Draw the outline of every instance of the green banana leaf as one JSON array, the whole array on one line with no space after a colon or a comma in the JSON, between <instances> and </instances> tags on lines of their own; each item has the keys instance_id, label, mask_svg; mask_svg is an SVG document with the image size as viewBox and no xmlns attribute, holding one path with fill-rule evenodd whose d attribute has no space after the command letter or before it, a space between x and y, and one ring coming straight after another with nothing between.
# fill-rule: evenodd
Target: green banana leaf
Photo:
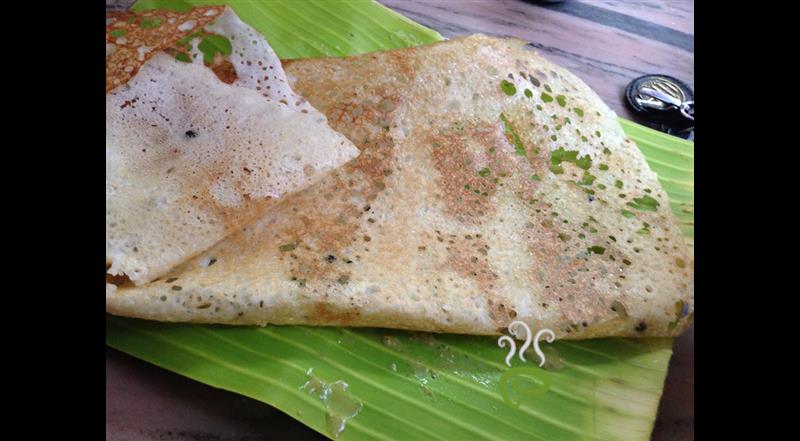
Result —
<instances>
[{"instance_id":1,"label":"green banana leaf","mask_svg":"<svg viewBox=\"0 0 800 441\"><path fill-rule=\"evenodd\" d=\"M245 327L170 324L107 316L107 345L197 381L266 402L326 436L343 440L398 439L648 440L652 431L671 353L672 339L608 339L543 343L547 361L543 369L536 366L538 359L523 361L515 357L510 368L503 363L508 350L499 348L495 338L442 334L438 335L379 329L327 328L295 326ZM227 1L242 19L264 33L279 56L287 58L353 54L441 41L442 36L374 2L363 0L335 1L256 1ZM671 204L689 241L693 240L693 144L621 119L622 128L639 146L670 196ZM165 8L182 9L221 1L140 0L133 9Z\"/></svg>"}]
</instances>

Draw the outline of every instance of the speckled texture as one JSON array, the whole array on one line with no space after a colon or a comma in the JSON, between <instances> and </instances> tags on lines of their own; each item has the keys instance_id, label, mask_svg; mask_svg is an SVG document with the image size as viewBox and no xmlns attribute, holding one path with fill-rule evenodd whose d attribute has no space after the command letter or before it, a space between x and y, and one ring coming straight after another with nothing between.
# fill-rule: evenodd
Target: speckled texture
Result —
<instances>
[{"instance_id":1,"label":"speckled texture","mask_svg":"<svg viewBox=\"0 0 800 441\"><path fill-rule=\"evenodd\" d=\"M204 65L201 53L194 64L177 61L173 55L159 51L138 69L138 73L125 84L118 84L106 96L106 253L110 276L126 276L136 284L146 283L207 248L256 217L281 196L304 188L356 156L359 152L346 138L329 127L324 116L291 91L279 60L262 35L256 39L252 28L240 21L230 9L216 8L199 14L203 19L209 11L217 19L209 29L231 40L234 80L222 81L217 71ZM193 11L182 15L166 15L150 30L154 32L185 20L192 23L199 21ZM126 35L130 38L141 26L135 25ZM129 48L127 57L135 57L135 51ZM116 22L124 24L125 13ZM123 54L120 48L110 58ZM200 38L194 38L192 45L196 47ZM109 291L115 290L115 284L108 284Z\"/></svg>"},{"instance_id":2,"label":"speckled texture","mask_svg":"<svg viewBox=\"0 0 800 441\"><path fill-rule=\"evenodd\" d=\"M624 137L613 112L578 78L523 47L523 42L477 36L428 46L341 59L298 60L285 66L296 88L363 152L359 158L317 185L285 199L253 225L167 275L166 279L137 289L122 289L107 296L107 308L112 313L160 320L254 324L294 324L380 326L443 332L496 334L515 318L555 330L559 338L675 335L691 322L693 298L693 259L682 238L661 187L634 144ZM200 263L211 259L217 263L207 267Z\"/></svg>"},{"instance_id":3,"label":"speckled texture","mask_svg":"<svg viewBox=\"0 0 800 441\"><path fill-rule=\"evenodd\" d=\"M138 13L123 11L108 11L106 17L106 92L127 83L150 58L161 51L172 47L175 43L200 29L206 24L218 18L224 8L217 6L197 8L185 14L172 11L157 10Z\"/></svg>"}]
</instances>

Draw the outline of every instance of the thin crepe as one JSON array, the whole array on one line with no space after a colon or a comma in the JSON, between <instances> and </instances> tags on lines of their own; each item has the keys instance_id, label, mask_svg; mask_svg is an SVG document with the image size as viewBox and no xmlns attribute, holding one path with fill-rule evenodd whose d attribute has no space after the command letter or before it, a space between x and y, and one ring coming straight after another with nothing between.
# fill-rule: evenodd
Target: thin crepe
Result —
<instances>
[{"instance_id":1,"label":"thin crepe","mask_svg":"<svg viewBox=\"0 0 800 441\"><path fill-rule=\"evenodd\" d=\"M161 51L127 64L128 69L138 71L127 83L114 85L106 98L106 253L110 276L124 275L136 284L147 283L202 251L264 212L274 201L287 194L301 190L358 155L358 150L342 135L330 129L324 116L290 89L280 62L264 38L226 9L221 15L216 8L205 12L220 17L199 33L185 35L176 41L173 31L157 34L171 45L184 39L182 51L195 62L180 62L174 54ZM182 22L197 23L197 9L182 16L146 17L155 32ZM231 56L222 57L218 48L211 57L203 49L209 34L212 42L230 42ZM140 29L141 25L127 18L128 28ZM110 22L110 32L121 30L117 22ZM129 45L147 39L139 34ZM119 38L133 38L133 29ZM196 28L177 25L186 32ZM115 64L126 65L124 61L116 57ZM119 47L110 57L122 53ZM117 285L106 285L112 292Z\"/></svg>"},{"instance_id":2,"label":"thin crepe","mask_svg":"<svg viewBox=\"0 0 800 441\"><path fill-rule=\"evenodd\" d=\"M360 157L304 191L288 197L251 225L171 272L165 280L107 294L107 310L114 314L158 320L240 324L295 324L387 327L439 332L498 334L513 320L523 320L534 329L552 328L559 338L677 335L693 318L693 258L682 237L664 192L636 146L624 136L613 112L578 78L534 53L521 41L474 36L425 46L345 58L298 60L285 65L297 91L328 116L330 123L362 149Z\"/></svg>"},{"instance_id":3,"label":"thin crepe","mask_svg":"<svg viewBox=\"0 0 800 441\"><path fill-rule=\"evenodd\" d=\"M106 93L128 82L152 56L176 45L180 40L185 39L203 29L205 25L218 18L226 8L222 6L212 6L191 9L187 14L166 10L154 10L137 13L126 11L106 11Z\"/></svg>"}]
</instances>

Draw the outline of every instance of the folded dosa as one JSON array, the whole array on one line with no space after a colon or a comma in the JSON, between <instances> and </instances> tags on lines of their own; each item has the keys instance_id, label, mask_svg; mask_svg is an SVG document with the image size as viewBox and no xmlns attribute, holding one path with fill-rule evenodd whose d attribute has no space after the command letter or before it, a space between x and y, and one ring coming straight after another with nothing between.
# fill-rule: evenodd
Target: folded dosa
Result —
<instances>
[{"instance_id":1,"label":"folded dosa","mask_svg":"<svg viewBox=\"0 0 800 441\"><path fill-rule=\"evenodd\" d=\"M475 36L424 46L351 57L298 60L284 64L296 90L362 150L359 157L304 191L285 197L262 217L154 283L107 292L107 310L113 314L167 321L242 324L295 324L386 327L428 331L479 334L499 334L512 320L524 320L533 329L552 328L559 338L587 338L609 336L663 336L679 334L693 319L693 256L682 237L663 190L638 148L624 136L613 112L580 79L527 49L522 41Z\"/></svg>"},{"instance_id":2,"label":"folded dosa","mask_svg":"<svg viewBox=\"0 0 800 441\"><path fill-rule=\"evenodd\" d=\"M357 148L345 137L328 127L325 116L291 91L280 62L263 37L238 19L230 9L211 8L181 16L167 11L165 17L131 17L110 22L109 34L117 31L117 47L111 52L115 65L129 68L111 69L112 76L136 69L136 74L122 84L107 85L106 110L106 252L109 275L125 275L137 285L148 282L209 247L259 215L281 196L304 188L359 154ZM196 36L185 35L189 62L183 62L164 51L132 60L123 57L122 43L130 45L149 36L135 20L148 20L146 29L181 28L184 34L196 29L187 25L209 17L218 17ZM213 59L198 49L209 35L232 46L230 57L224 59L216 51ZM178 42L180 34L164 33L172 36L158 35L159 42ZM128 56L143 52L127 47Z\"/></svg>"}]
</instances>

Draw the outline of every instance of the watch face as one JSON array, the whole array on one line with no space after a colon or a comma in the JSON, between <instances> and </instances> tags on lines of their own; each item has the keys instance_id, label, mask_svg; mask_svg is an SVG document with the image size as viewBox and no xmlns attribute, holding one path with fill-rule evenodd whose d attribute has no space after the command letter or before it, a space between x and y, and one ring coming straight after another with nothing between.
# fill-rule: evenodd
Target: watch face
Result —
<instances>
[{"instance_id":1,"label":"watch face","mask_svg":"<svg viewBox=\"0 0 800 441\"><path fill-rule=\"evenodd\" d=\"M625 95L628 104L636 114L647 121L663 125L670 129L682 131L694 126L694 98L692 89L680 80L664 75L647 75L635 79L627 86Z\"/></svg>"}]
</instances>

